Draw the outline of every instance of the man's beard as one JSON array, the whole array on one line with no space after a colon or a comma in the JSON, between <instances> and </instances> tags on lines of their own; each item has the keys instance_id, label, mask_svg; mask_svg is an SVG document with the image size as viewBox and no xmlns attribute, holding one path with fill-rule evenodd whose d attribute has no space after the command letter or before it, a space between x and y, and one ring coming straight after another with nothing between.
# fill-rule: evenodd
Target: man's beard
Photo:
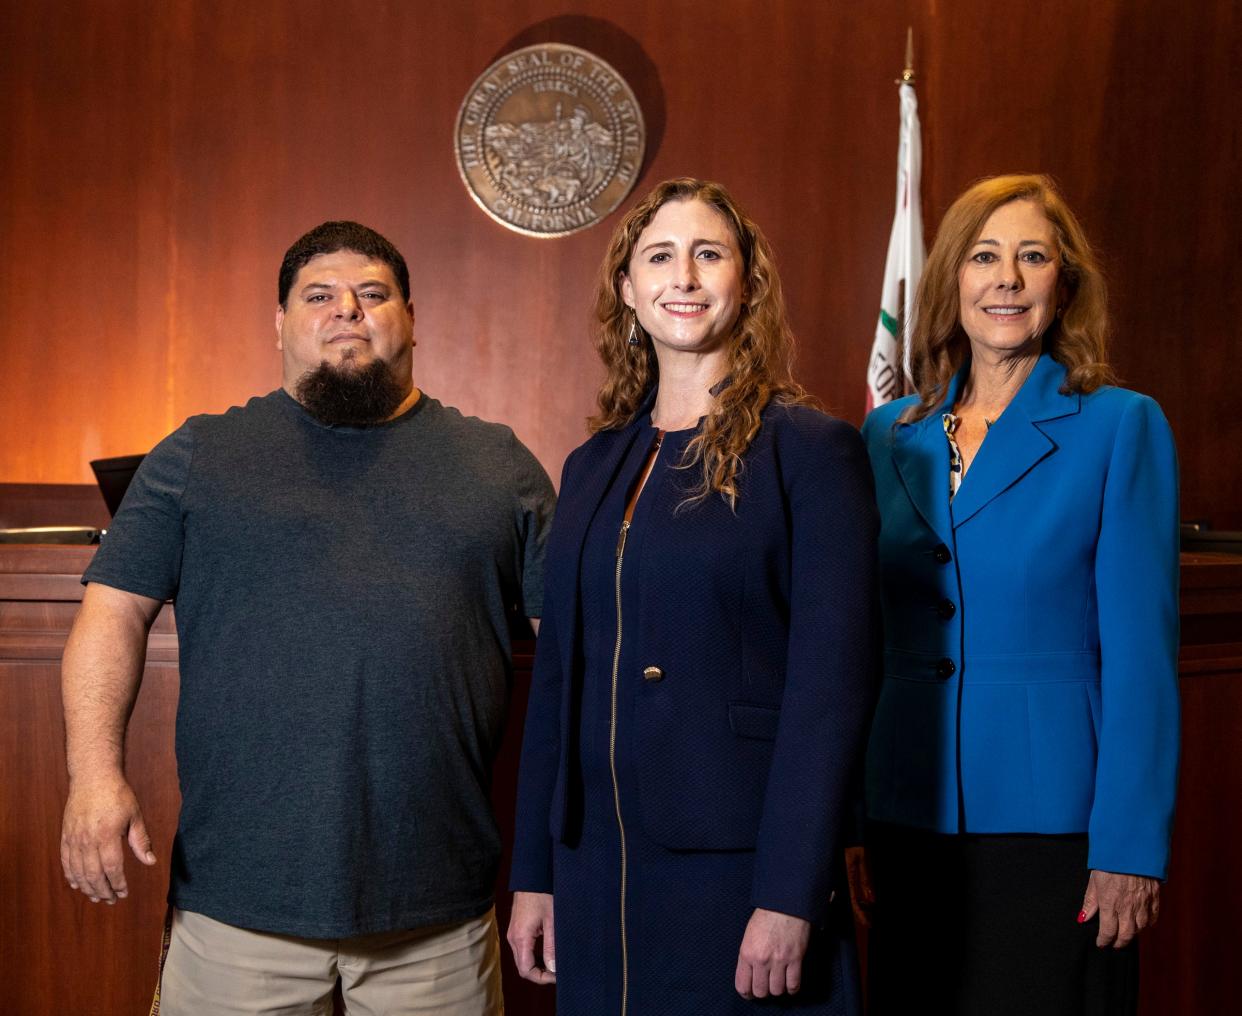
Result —
<instances>
[{"instance_id":1,"label":"man's beard","mask_svg":"<svg viewBox=\"0 0 1242 1016\"><path fill-rule=\"evenodd\" d=\"M408 393L408 389L402 386L386 363L375 359L365 367L355 368L347 358L340 364L334 366L325 361L302 376L296 384L296 399L313 418L326 425L363 427L377 424L390 419Z\"/></svg>"}]
</instances>

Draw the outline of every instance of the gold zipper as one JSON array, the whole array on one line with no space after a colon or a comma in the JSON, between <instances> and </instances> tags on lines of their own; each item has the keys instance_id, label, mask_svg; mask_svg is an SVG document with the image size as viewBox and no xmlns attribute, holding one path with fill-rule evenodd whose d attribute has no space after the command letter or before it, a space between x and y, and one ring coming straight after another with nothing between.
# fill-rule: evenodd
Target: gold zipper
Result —
<instances>
[{"instance_id":1,"label":"gold zipper","mask_svg":"<svg viewBox=\"0 0 1242 1016\"><path fill-rule=\"evenodd\" d=\"M625 831L622 816L616 766L617 699L619 661L622 643L622 619L621 572L626 539L630 524L628 520L621 523L616 553L615 584L615 595L617 628L612 673L609 757L613 788L615 812L620 835L621 870L620 875L620 930L622 961L622 981L621 1016L626 1016L628 995L628 952L626 928L626 846Z\"/></svg>"}]
</instances>

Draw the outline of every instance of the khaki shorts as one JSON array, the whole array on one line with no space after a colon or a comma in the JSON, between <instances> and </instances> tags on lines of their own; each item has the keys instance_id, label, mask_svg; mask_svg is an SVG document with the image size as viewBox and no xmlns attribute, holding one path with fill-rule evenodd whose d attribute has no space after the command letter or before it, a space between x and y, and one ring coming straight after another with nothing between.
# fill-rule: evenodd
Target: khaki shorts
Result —
<instances>
[{"instance_id":1,"label":"khaki shorts","mask_svg":"<svg viewBox=\"0 0 1242 1016\"><path fill-rule=\"evenodd\" d=\"M331 1016L333 993L338 977L349 1016L397 1016L434 1013L443 1016L503 1016L498 938L494 911L463 923L335 940L307 939L252 931L227 925L193 912L177 910L172 915L171 932L153 1012L161 1016L253 1016L270 1013L285 1016Z\"/></svg>"}]
</instances>

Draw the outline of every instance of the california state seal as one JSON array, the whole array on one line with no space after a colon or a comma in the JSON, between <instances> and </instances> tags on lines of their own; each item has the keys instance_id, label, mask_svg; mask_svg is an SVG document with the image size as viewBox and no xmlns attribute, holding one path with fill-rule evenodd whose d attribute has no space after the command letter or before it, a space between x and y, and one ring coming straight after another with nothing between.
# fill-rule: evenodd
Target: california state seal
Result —
<instances>
[{"instance_id":1,"label":"california state seal","mask_svg":"<svg viewBox=\"0 0 1242 1016\"><path fill-rule=\"evenodd\" d=\"M455 132L457 166L469 193L484 211L507 228L536 237L564 236L591 227L618 206L633 187L641 167L645 146L645 129L641 110L630 87L612 66L587 51L569 45L552 43L523 48L498 60L477 79L460 107Z\"/></svg>"}]
</instances>

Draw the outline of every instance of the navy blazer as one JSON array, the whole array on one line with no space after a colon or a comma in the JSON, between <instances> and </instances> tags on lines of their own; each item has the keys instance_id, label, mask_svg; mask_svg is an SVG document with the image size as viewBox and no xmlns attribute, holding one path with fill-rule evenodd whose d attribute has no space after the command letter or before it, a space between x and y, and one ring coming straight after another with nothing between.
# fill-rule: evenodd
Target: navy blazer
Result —
<instances>
[{"instance_id":1,"label":"navy blazer","mask_svg":"<svg viewBox=\"0 0 1242 1016\"><path fill-rule=\"evenodd\" d=\"M875 566L878 523L868 457L856 429L809 408L771 405L744 459L735 513L719 495L675 512L685 493L670 483L656 491L638 563L644 603L636 622L627 622L625 638L638 640L637 661L663 669L663 681L642 681L642 669L619 677L639 684L635 723L643 827L653 840L671 849L754 849L753 905L819 921L826 912L851 782L861 754L873 688ZM552 893L551 842L571 836L575 813L577 705L581 683L579 568L587 530L632 442L651 431L646 413L627 427L596 434L567 458L545 563L545 596L522 753L511 888Z\"/></svg>"},{"instance_id":2,"label":"navy blazer","mask_svg":"<svg viewBox=\"0 0 1242 1016\"><path fill-rule=\"evenodd\" d=\"M954 404L967 367L955 379L940 410L914 424L895 422L914 397L876 408L863 427L875 474L882 524L880 544L886 671L867 753L867 802L872 818L948 833L1089 833L1089 867L1162 878L1166 872L1179 756L1177 467L1171 432L1155 401L1133 392L1108 386L1086 395L1061 392L1066 370L1046 353L1000 418L991 426L952 503L949 496L949 456L940 413Z\"/></svg>"}]
</instances>

